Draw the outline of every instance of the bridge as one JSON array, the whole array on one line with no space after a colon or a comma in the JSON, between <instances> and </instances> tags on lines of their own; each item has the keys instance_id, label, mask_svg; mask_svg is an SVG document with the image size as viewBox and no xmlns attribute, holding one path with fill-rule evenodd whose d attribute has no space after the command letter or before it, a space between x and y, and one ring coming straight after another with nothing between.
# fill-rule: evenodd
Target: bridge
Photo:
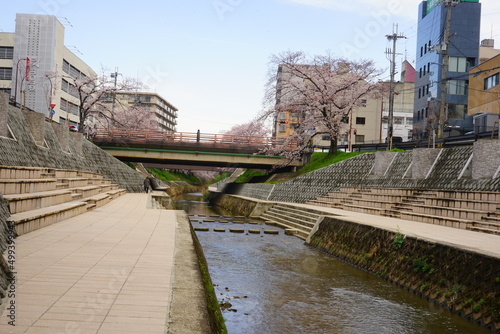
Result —
<instances>
[{"instance_id":1,"label":"bridge","mask_svg":"<svg viewBox=\"0 0 500 334\"><path fill-rule=\"evenodd\" d=\"M93 138L93 142L101 148L120 160L126 162L139 162L151 164L193 166L224 167L230 167L270 169L275 166L283 163L283 157L267 155L262 153L265 149L275 147L283 144L284 138L250 136L242 135L214 134L183 132L170 132L150 130L142 130L120 129L104 130L100 129ZM294 167L303 165L301 161L293 161L286 166Z\"/></svg>"}]
</instances>

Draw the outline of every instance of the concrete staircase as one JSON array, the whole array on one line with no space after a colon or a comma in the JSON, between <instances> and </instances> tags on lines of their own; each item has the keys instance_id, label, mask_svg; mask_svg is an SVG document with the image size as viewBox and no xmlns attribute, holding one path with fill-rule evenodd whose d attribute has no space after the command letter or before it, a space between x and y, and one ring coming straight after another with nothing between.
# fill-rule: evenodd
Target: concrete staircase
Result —
<instances>
[{"instance_id":1,"label":"concrete staircase","mask_svg":"<svg viewBox=\"0 0 500 334\"><path fill-rule=\"evenodd\" d=\"M125 193L125 189L118 189L118 185L112 184L110 180L104 179L102 175L89 172L70 170L64 170L49 168L0 166L0 192L9 203L10 217L8 221L14 224L17 235L21 235L41 228L80 214L101 206L115 198Z\"/></svg>"},{"instance_id":2,"label":"concrete staircase","mask_svg":"<svg viewBox=\"0 0 500 334\"><path fill-rule=\"evenodd\" d=\"M342 209L370 214L380 215L464 229L500 235L500 193L495 192L463 191L429 190L386 188L364 188L344 187L338 192L332 192L325 196L321 196L314 200L306 202L309 204Z\"/></svg>"},{"instance_id":3,"label":"concrete staircase","mask_svg":"<svg viewBox=\"0 0 500 334\"><path fill-rule=\"evenodd\" d=\"M320 216L324 216L326 213L319 211L300 207L289 204L280 203L273 206L260 216L268 225L278 226L285 229L286 234L297 236L304 240L308 237Z\"/></svg>"}]
</instances>

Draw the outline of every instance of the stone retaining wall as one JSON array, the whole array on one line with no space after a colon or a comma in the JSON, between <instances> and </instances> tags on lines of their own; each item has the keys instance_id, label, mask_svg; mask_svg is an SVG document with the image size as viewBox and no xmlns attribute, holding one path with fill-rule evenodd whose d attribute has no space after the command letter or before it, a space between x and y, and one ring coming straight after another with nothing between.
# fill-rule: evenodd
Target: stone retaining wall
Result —
<instances>
[{"instance_id":1,"label":"stone retaining wall","mask_svg":"<svg viewBox=\"0 0 500 334\"><path fill-rule=\"evenodd\" d=\"M320 224L318 231L310 238L310 245L339 259L374 274L468 319L487 327L494 332L500 333L500 259L494 258L444 245L437 244L368 226L326 217Z\"/></svg>"},{"instance_id":2,"label":"stone retaining wall","mask_svg":"<svg viewBox=\"0 0 500 334\"><path fill-rule=\"evenodd\" d=\"M7 223L7 219L10 215L7 202L0 194L0 253L2 255L7 248L9 240L9 229ZM7 262L3 256L0 256L0 305L2 305L4 299L7 295L8 287L9 283L8 281L11 272L8 268ZM0 307L0 315L2 312L3 307Z\"/></svg>"},{"instance_id":3,"label":"stone retaining wall","mask_svg":"<svg viewBox=\"0 0 500 334\"><path fill-rule=\"evenodd\" d=\"M69 132L65 125L46 122L35 113L30 111L20 112L15 106L0 106L0 114L8 112L8 124L13 135L0 136L0 165L13 166L43 167L89 171L101 174L129 192L142 192L142 184L144 177L132 169L90 142L84 139L80 133Z\"/></svg>"},{"instance_id":4,"label":"stone retaining wall","mask_svg":"<svg viewBox=\"0 0 500 334\"><path fill-rule=\"evenodd\" d=\"M265 184L246 184L224 188L229 190L224 192L253 198L287 202L302 203L337 190L341 187L371 187L477 191L500 192L500 159L497 154L500 147L500 140L485 140L475 143L474 147L462 147L443 149L418 149L407 152L387 152L367 153L315 171L280 184L273 185ZM484 157L492 156L488 159L477 160L476 156Z\"/></svg>"}]
</instances>

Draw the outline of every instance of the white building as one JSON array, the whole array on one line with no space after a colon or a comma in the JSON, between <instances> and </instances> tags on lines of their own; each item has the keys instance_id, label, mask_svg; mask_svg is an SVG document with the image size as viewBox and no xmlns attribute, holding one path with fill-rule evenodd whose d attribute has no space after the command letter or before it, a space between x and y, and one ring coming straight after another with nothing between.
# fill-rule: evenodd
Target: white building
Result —
<instances>
[{"instance_id":1,"label":"white building","mask_svg":"<svg viewBox=\"0 0 500 334\"><path fill-rule=\"evenodd\" d=\"M79 120L78 108L79 100L66 77L77 78L81 76L95 77L96 73L77 56L64 45L64 27L53 15L17 14L15 33L0 33L0 89L9 92L12 100L30 109L44 114L55 121L60 123L68 119L70 124L76 124Z\"/></svg>"}]
</instances>

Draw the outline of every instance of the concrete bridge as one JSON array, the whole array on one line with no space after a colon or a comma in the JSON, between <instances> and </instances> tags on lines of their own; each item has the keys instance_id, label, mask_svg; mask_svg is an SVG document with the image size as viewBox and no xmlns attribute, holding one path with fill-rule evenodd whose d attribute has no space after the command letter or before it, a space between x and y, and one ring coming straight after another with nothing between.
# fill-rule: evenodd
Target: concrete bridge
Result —
<instances>
[{"instance_id":1,"label":"concrete bridge","mask_svg":"<svg viewBox=\"0 0 500 334\"><path fill-rule=\"evenodd\" d=\"M247 136L222 134L214 134L179 132L168 133L163 131L119 129L112 130L99 130L97 135L93 139L94 143L121 161L150 163L168 165L184 165L197 166L254 168L269 169L284 162L281 156L272 156L261 153L264 149L283 144L283 138ZM303 165L302 161L294 161L286 165L294 167Z\"/></svg>"}]
</instances>

